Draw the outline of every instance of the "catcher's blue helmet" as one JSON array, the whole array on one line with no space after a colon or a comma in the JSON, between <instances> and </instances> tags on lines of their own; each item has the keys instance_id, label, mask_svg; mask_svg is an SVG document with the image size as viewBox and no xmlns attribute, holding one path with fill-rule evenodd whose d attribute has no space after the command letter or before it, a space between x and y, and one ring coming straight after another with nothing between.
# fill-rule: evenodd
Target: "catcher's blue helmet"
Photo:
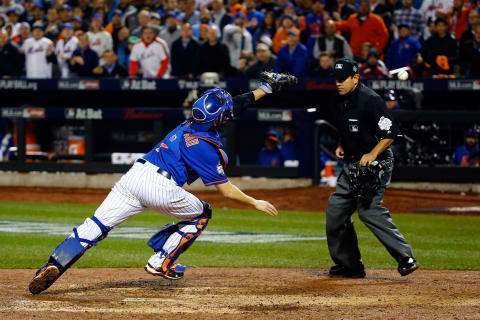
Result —
<instances>
[{"instance_id":1,"label":"catcher's blue helmet","mask_svg":"<svg viewBox=\"0 0 480 320\"><path fill-rule=\"evenodd\" d=\"M384 100L387 101L393 101L398 100L398 96L395 90L391 89L389 90L387 90L384 94Z\"/></svg>"},{"instance_id":2,"label":"catcher's blue helmet","mask_svg":"<svg viewBox=\"0 0 480 320\"><path fill-rule=\"evenodd\" d=\"M217 88L206 90L206 92L194 103L192 109L192 120L191 128L197 131L208 131L219 117L220 119L220 123L233 116L233 104L231 96L226 90Z\"/></svg>"}]
</instances>

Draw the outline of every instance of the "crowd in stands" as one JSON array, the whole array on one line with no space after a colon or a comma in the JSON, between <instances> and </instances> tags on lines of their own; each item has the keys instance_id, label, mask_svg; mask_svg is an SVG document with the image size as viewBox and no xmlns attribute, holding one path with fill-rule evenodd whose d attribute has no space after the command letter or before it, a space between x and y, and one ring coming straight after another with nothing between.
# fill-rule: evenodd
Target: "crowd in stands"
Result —
<instances>
[{"instance_id":1,"label":"crowd in stands","mask_svg":"<svg viewBox=\"0 0 480 320\"><path fill-rule=\"evenodd\" d=\"M97 77L192 78L204 72L217 72L222 77L256 77L264 70L287 72L302 77L329 77L336 60L345 57L353 58L359 62L361 76L365 78L390 78L389 70L409 66L413 77L480 77L480 3L475 0L242 0L129 0L0 0L0 77L53 78Z\"/></svg>"}]
</instances>

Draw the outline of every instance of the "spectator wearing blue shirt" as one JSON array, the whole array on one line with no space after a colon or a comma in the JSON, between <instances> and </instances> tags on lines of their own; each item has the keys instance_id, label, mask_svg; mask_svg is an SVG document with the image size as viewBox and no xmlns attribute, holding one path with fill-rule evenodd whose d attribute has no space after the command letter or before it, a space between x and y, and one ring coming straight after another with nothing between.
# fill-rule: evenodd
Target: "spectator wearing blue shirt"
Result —
<instances>
[{"instance_id":1,"label":"spectator wearing blue shirt","mask_svg":"<svg viewBox=\"0 0 480 320\"><path fill-rule=\"evenodd\" d=\"M298 155L297 128L295 124L292 124L288 127L287 127L286 131L283 137L283 142L281 147L281 151L284 158L284 160L298 160Z\"/></svg>"},{"instance_id":2,"label":"spectator wearing blue shirt","mask_svg":"<svg viewBox=\"0 0 480 320\"><path fill-rule=\"evenodd\" d=\"M69 61L69 67L73 74L74 73L79 77L90 77L94 75L93 71L99 64L99 58L97 53L89 47L89 39L87 34L83 34L78 37L79 41L78 44L78 48L73 52L72 57Z\"/></svg>"},{"instance_id":3,"label":"spectator wearing blue shirt","mask_svg":"<svg viewBox=\"0 0 480 320\"><path fill-rule=\"evenodd\" d=\"M307 50L305 46L299 42L298 38L298 34L296 30L289 30L287 33L287 45L284 46L279 50L277 58L274 69L274 72L280 72L284 73L287 72L294 75L298 77L303 76L305 72L305 67L307 59Z\"/></svg>"},{"instance_id":4,"label":"spectator wearing blue shirt","mask_svg":"<svg viewBox=\"0 0 480 320\"><path fill-rule=\"evenodd\" d=\"M126 68L122 64L118 63L118 57L113 50L105 50L103 57L106 63L102 66L98 66L91 71L96 75L100 77L116 78L121 77L128 77L129 74Z\"/></svg>"},{"instance_id":5,"label":"spectator wearing blue shirt","mask_svg":"<svg viewBox=\"0 0 480 320\"><path fill-rule=\"evenodd\" d=\"M224 30L220 30L215 23L212 22L210 12L208 8L205 8L201 10L200 15L200 21L198 24L192 25L192 29L193 37L197 39L200 39L200 28L202 25L206 25L217 30L218 34L218 39L221 39L221 32Z\"/></svg>"},{"instance_id":6,"label":"spectator wearing blue shirt","mask_svg":"<svg viewBox=\"0 0 480 320\"><path fill-rule=\"evenodd\" d=\"M392 111L399 110L400 110L400 106L398 100L398 95L395 90L391 89L389 90L387 90L384 94L384 100L388 110Z\"/></svg>"},{"instance_id":7,"label":"spectator wearing blue shirt","mask_svg":"<svg viewBox=\"0 0 480 320\"><path fill-rule=\"evenodd\" d=\"M324 22L324 17L326 13L325 8L325 0L313 0L312 11L311 13L307 14L305 18L306 22L306 28L305 30L307 42L307 46L308 47L310 55L313 51L313 47L316 41L323 33L324 26L325 20Z\"/></svg>"},{"instance_id":8,"label":"spectator wearing blue shirt","mask_svg":"<svg viewBox=\"0 0 480 320\"><path fill-rule=\"evenodd\" d=\"M465 136L465 143L457 148L451 163L455 165L465 166L480 165L480 149L478 143L478 138L474 129L471 128L466 131Z\"/></svg>"},{"instance_id":9,"label":"spectator wearing blue shirt","mask_svg":"<svg viewBox=\"0 0 480 320\"><path fill-rule=\"evenodd\" d=\"M278 147L278 135L275 131L271 130L266 133L265 138L265 147L260 150L257 160L257 164L265 166L279 167L283 166L284 160L283 155L281 151Z\"/></svg>"},{"instance_id":10,"label":"spectator wearing blue shirt","mask_svg":"<svg viewBox=\"0 0 480 320\"><path fill-rule=\"evenodd\" d=\"M410 28L408 24L401 24L399 27L399 38L395 39L392 41L386 57L386 63L387 67L391 70L407 66L408 65L413 66L415 60L421 48L421 44L417 38L410 35Z\"/></svg>"},{"instance_id":11,"label":"spectator wearing blue shirt","mask_svg":"<svg viewBox=\"0 0 480 320\"><path fill-rule=\"evenodd\" d=\"M400 25L404 24L408 24L410 27L412 35L418 38L422 36L423 30L425 26L425 20L420 11L412 7L412 0L402 0L402 8L394 11L392 25L393 32L395 33L395 27L399 28Z\"/></svg>"},{"instance_id":12,"label":"spectator wearing blue shirt","mask_svg":"<svg viewBox=\"0 0 480 320\"><path fill-rule=\"evenodd\" d=\"M253 34L262 27L264 19L264 14L256 9L256 5L255 0L246 0L245 3L246 10L247 14L247 21L248 21L246 25L248 31L252 34Z\"/></svg>"},{"instance_id":13,"label":"spectator wearing blue shirt","mask_svg":"<svg viewBox=\"0 0 480 320\"><path fill-rule=\"evenodd\" d=\"M195 0L185 0L184 11L185 12L182 12L182 21L190 23L193 27L193 25L201 23L200 22L200 15L199 11L195 10Z\"/></svg>"}]
</instances>

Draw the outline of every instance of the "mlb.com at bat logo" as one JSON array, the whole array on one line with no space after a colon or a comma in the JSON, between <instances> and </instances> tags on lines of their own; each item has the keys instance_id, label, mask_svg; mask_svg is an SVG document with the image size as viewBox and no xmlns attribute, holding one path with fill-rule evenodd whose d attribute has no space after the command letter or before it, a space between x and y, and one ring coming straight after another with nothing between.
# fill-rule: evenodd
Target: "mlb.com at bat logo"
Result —
<instances>
[{"instance_id":1,"label":"mlb.com at bat logo","mask_svg":"<svg viewBox=\"0 0 480 320\"><path fill-rule=\"evenodd\" d=\"M451 90L459 91L466 90L480 90L480 80L449 80L448 83L448 89Z\"/></svg>"},{"instance_id":2,"label":"mlb.com at bat logo","mask_svg":"<svg viewBox=\"0 0 480 320\"><path fill-rule=\"evenodd\" d=\"M79 82L78 89L81 90L99 90L100 88L100 82L97 80L83 80Z\"/></svg>"},{"instance_id":3,"label":"mlb.com at bat logo","mask_svg":"<svg viewBox=\"0 0 480 320\"><path fill-rule=\"evenodd\" d=\"M66 109L65 110L65 118L68 119L95 119L99 120L103 119L102 109L84 108L68 108Z\"/></svg>"},{"instance_id":4,"label":"mlb.com at bat logo","mask_svg":"<svg viewBox=\"0 0 480 320\"><path fill-rule=\"evenodd\" d=\"M123 80L121 88L123 90L157 90L157 84L155 80Z\"/></svg>"},{"instance_id":5,"label":"mlb.com at bat logo","mask_svg":"<svg viewBox=\"0 0 480 320\"><path fill-rule=\"evenodd\" d=\"M179 89L183 90L184 89L195 89L199 87L199 83L200 82L196 81L178 80L178 85Z\"/></svg>"},{"instance_id":6,"label":"mlb.com at bat logo","mask_svg":"<svg viewBox=\"0 0 480 320\"><path fill-rule=\"evenodd\" d=\"M45 118L45 109L43 108L25 108L23 114L25 119L26 118Z\"/></svg>"},{"instance_id":7,"label":"mlb.com at bat logo","mask_svg":"<svg viewBox=\"0 0 480 320\"><path fill-rule=\"evenodd\" d=\"M79 80L81 81L75 80L60 80L57 84L57 88L60 90L99 90L100 88L100 81L98 80Z\"/></svg>"}]
</instances>

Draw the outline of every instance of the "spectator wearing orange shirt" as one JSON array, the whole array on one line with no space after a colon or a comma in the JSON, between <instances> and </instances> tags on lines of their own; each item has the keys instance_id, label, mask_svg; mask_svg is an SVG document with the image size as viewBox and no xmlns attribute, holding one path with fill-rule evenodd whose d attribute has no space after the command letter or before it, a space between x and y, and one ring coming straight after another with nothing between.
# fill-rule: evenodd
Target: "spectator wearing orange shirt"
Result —
<instances>
[{"instance_id":1,"label":"spectator wearing orange shirt","mask_svg":"<svg viewBox=\"0 0 480 320\"><path fill-rule=\"evenodd\" d=\"M295 30L298 36L301 32L295 27L295 23L294 18L292 15L284 15L282 19L282 27L279 28L275 34L273 41L272 47L274 52L277 54L281 47L287 44L287 32L291 30ZM300 38L297 39L300 40Z\"/></svg>"},{"instance_id":2,"label":"spectator wearing orange shirt","mask_svg":"<svg viewBox=\"0 0 480 320\"><path fill-rule=\"evenodd\" d=\"M381 17L370 12L370 5L368 0L361 0L359 6L357 14L353 14L345 21L339 21L334 23L340 31L350 33L351 37L350 40L350 44L353 54L357 57L361 56L362 43L366 42L371 42L379 51L382 55L389 36L388 31Z\"/></svg>"},{"instance_id":3,"label":"spectator wearing orange shirt","mask_svg":"<svg viewBox=\"0 0 480 320\"><path fill-rule=\"evenodd\" d=\"M457 40L461 40L463 32L467 31L468 25L468 17L470 8L464 8L464 0L454 0L452 9L448 12L447 16L447 20L450 30Z\"/></svg>"}]
</instances>

